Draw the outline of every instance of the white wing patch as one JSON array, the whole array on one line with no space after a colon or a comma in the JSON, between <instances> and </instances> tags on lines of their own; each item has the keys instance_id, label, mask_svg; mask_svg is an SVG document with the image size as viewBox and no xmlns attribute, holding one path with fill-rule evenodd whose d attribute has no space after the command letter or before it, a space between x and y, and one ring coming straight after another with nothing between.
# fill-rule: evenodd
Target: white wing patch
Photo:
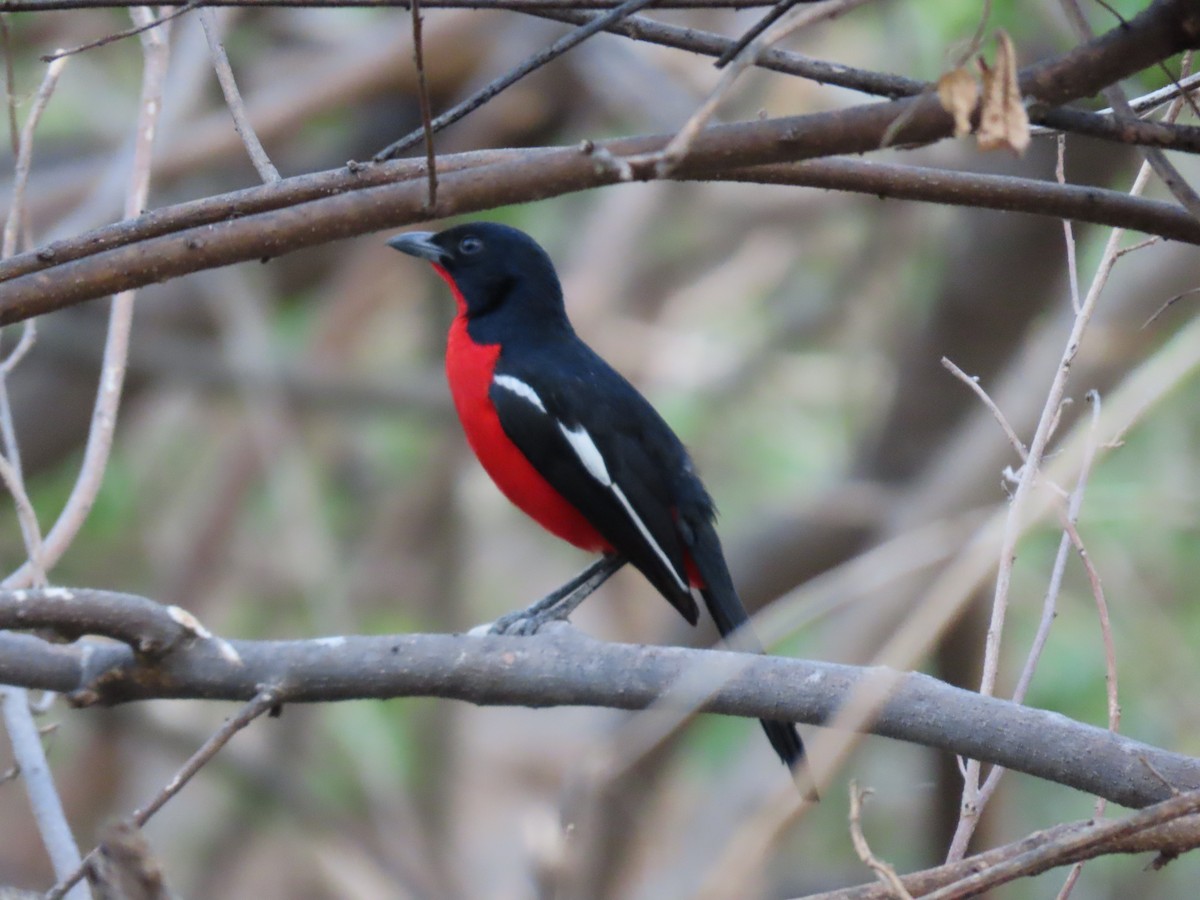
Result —
<instances>
[{"instance_id":1,"label":"white wing patch","mask_svg":"<svg viewBox=\"0 0 1200 900\"><path fill-rule=\"evenodd\" d=\"M618 484L613 481L602 456L594 441L581 424L573 429L558 421L558 427L590 475L611 491L620 503L645 540L651 547L682 590L686 593L690 590L635 510ZM522 387L530 390L527 385L518 382Z\"/></svg>"},{"instance_id":2,"label":"white wing patch","mask_svg":"<svg viewBox=\"0 0 1200 900\"><path fill-rule=\"evenodd\" d=\"M605 486L611 488L615 487L602 456L594 442L582 425L572 429L558 421L559 428L570 444L572 448L591 476Z\"/></svg>"},{"instance_id":3,"label":"white wing patch","mask_svg":"<svg viewBox=\"0 0 1200 900\"><path fill-rule=\"evenodd\" d=\"M496 385L526 400L538 408L541 412L546 413L546 409L540 397L530 385L511 375L501 374L495 376L493 380Z\"/></svg>"}]
</instances>

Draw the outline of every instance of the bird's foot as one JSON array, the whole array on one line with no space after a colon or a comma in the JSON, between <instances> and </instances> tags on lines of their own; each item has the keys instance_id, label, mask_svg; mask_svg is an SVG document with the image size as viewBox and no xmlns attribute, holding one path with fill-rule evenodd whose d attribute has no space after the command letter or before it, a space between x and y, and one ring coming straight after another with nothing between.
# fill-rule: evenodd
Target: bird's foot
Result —
<instances>
[{"instance_id":1,"label":"bird's foot","mask_svg":"<svg viewBox=\"0 0 1200 900\"><path fill-rule=\"evenodd\" d=\"M549 622L557 620L567 621L574 607L564 609L558 605L539 610L534 607L515 611L502 616L495 621L488 630L487 634L498 635L531 636L535 634Z\"/></svg>"},{"instance_id":2,"label":"bird's foot","mask_svg":"<svg viewBox=\"0 0 1200 900\"><path fill-rule=\"evenodd\" d=\"M492 634L530 636L534 634L549 622L559 620L566 621L571 613L597 588L624 564L624 559L614 555L604 555L573 579L528 607L502 616L488 628L487 633Z\"/></svg>"}]
</instances>

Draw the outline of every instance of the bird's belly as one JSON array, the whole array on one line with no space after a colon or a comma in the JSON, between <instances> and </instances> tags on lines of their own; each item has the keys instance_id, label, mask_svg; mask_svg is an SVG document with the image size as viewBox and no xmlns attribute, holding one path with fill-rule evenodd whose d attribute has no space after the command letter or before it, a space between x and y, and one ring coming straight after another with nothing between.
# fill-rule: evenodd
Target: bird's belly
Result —
<instances>
[{"instance_id":1,"label":"bird's belly","mask_svg":"<svg viewBox=\"0 0 1200 900\"><path fill-rule=\"evenodd\" d=\"M543 478L505 433L489 397L495 365L500 352L500 345L477 345L467 336L465 320L461 315L453 322L446 359L448 379L457 413L469 444L480 463L502 493L516 506L557 537L589 552L612 552L612 547L574 506L570 504Z\"/></svg>"}]
</instances>

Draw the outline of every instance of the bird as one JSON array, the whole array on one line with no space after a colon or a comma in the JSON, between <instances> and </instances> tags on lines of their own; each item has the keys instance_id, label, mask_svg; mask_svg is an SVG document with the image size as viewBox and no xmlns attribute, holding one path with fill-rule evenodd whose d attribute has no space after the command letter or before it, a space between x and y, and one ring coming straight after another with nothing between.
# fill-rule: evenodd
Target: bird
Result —
<instances>
[{"instance_id":1,"label":"bird","mask_svg":"<svg viewBox=\"0 0 1200 900\"><path fill-rule=\"evenodd\" d=\"M648 400L577 335L567 316L561 284L550 256L532 237L516 228L493 222L467 222L439 232L404 232L386 241L390 247L429 262L449 287L457 307L448 337L445 364L453 403L469 444L485 471L509 500L553 535L585 551L602 554L597 563L542 602L542 609L591 590L627 561L692 625L698 624L698 594L723 638L735 649L764 653L748 624L748 615L734 587L715 526L716 508L681 440ZM760 722L775 752L795 775L803 767L804 747L794 723L763 718ZM513 615L539 621L533 608Z\"/></svg>"}]
</instances>

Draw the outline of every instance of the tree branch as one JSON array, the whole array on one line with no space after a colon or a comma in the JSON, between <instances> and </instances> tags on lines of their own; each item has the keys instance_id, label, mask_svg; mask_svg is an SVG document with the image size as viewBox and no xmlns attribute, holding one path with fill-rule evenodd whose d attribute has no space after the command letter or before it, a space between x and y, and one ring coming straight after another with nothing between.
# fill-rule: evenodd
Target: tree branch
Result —
<instances>
[{"instance_id":1,"label":"tree branch","mask_svg":"<svg viewBox=\"0 0 1200 900\"><path fill-rule=\"evenodd\" d=\"M620 5L623 0L424 0L420 5L426 8L524 10L533 9L567 9L596 10L611 9ZM370 8L410 9L410 0L204 0L203 6L212 7L283 8ZM136 5L138 0L0 0L0 12L42 12L62 10L122 8ZM776 0L657 0L656 7L662 9L745 9L771 6ZM167 0L157 6L168 7L191 6L194 0Z\"/></svg>"},{"instance_id":2,"label":"tree branch","mask_svg":"<svg viewBox=\"0 0 1200 900\"><path fill-rule=\"evenodd\" d=\"M180 613L141 598L125 621L106 592L76 591L71 604L49 592L0 592L0 626L39 624L75 635L81 618L97 631L139 646L130 621L141 620L170 647L157 661L124 645L85 639L66 646L15 632L0 632L0 682L67 693L76 705L113 704L160 698L248 701L266 684L279 685L283 703L433 696L487 705L585 705L639 710L655 704L732 715L820 723L831 719L864 679L890 677L895 688L868 729L873 733L995 763L1135 807L1157 802L1177 791L1200 787L1200 760L1162 750L1065 717L954 688L928 676L802 660L703 650L602 643L566 627L529 638L453 635L344 636L294 641L224 641L180 620ZM718 684L697 685L697 671L733 672ZM679 690L686 674L693 691Z\"/></svg>"},{"instance_id":3,"label":"tree branch","mask_svg":"<svg viewBox=\"0 0 1200 900\"><path fill-rule=\"evenodd\" d=\"M421 165L411 161L375 166L359 165L152 213L134 224L97 230L69 249L58 243L0 264L0 325L125 289L243 260L267 258L334 240L419 221L548 197L631 179L654 179L654 167L622 165L620 160L659 152L668 140L663 135L617 139L596 147L511 151L443 157L437 209L427 210ZM952 120L933 96L920 96L831 112L714 127L701 133L674 175L684 179L720 178L744 167L874 150L899 115L907 122L894 138L905 144L929 143L951 134ZM1023 73L1022 88L1044 102L1061 103L1085 95L1200 40L1200 11L1177 0L1159 0L1127 25L1059 57L1030 66ZM1058 209L1053 213L1089 221L1086 199L1074 214ZM131 236L158 232L159 236L130 245ZM1178 220L1172 236L1188 233Z\"/></svg>"},{"instance_id":4,"label":"tree branch","mask_svg":"<svg viewBox=\"0 0 1200 900\"><path fill-rule=\"evenodd\" d=\"M1158 868L1174 856L1200 847L1200 818L1195 813L1200 807L1200 792L1190 792L1170 798L1122 819L1098 822L1094 820L1064 823L1033 833L1018 841L990 849L960 861L902 876L900 881L910 893L922 897L958 897L977 896L985 890L1024 877L1031 877L1054 868L1109 854L1160 853L1149 868ZM808 896L808 900L890 900L895 895L888 886L876 883Z\"/></svg>"}]
</instances>

